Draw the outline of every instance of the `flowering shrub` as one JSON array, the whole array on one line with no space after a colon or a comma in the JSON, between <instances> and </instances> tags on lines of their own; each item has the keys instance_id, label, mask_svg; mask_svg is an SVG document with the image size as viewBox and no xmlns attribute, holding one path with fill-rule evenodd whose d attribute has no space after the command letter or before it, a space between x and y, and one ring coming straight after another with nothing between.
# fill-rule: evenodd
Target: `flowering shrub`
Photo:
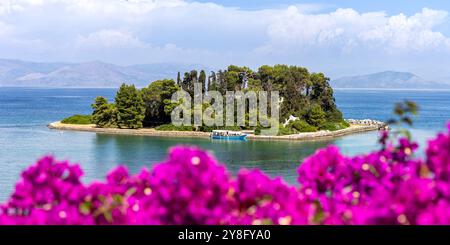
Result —
<instances>
[{"instance_id":1,"label":"flowering shrub","mask_svg":"<svg viewBox=\"0 0 450 245\"><path fill-rule=\"evenodd\" d=\"M82 172L78 165L55 161L52 157L45 157L24 171L10 198L0 209L0 224L196 224L375 224L450 224L450 124L446 134L440 134L428 144L425 160L414 158L414 152L419 146L406 139L400 139L398 144L387 143L388 133L383 133L381 140L381 150L366 155L347 157L340 154L339 149L333 146L318 151L302 163L298 170L298 186L287 185L281 178L271 178L258 170L241 170L234 179L208 152L193 147L176 147L171 150L167 160L154 166L152 170L143 169L137 175L130 175L125 167L118 167L108 174L105 181L83 184L80 180Z\"/></svg>"}]
</instances>

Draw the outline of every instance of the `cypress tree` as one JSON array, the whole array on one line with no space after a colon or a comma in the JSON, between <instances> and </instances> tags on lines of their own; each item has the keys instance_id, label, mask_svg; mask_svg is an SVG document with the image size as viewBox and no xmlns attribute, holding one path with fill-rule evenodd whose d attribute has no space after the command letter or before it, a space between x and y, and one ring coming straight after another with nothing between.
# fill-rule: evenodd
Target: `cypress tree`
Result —
<instances>
[{"instance_id":1,"label":"cypress tree","mask_svg":"<svg viewBox=\"0 0 450 245\"><path fill-rule=\"evenodd\" d=\"M215 91L217 90L216 75L214 71L212 71L210 77L209 75L208 86L208 90L211 91Z\"/></svg>"},{"instance_id":2,"label":"cypress tree","mask_svg":"<svg viewBox=\"0 0 450 245\"><path fill-rule=\"evenodd\" d=\"M201 70L200 73L199 77L198 82L201 83L202 87L202 91L203 93L205 92L206 80L206 74L204 70Z\"/></svg>"},{"instance_id":3,"label":"cypress tree","mask_svg":"<svg viewBox=\"0 0 450 245\"><path fill-rule=\"evenodd\" d=\"M178 70L177 77L177 83L176 83L179 87L181 84L181 78L180 73Z\"/></svg>"},{"instance_id":4,"label":"cypress tree","mask_svg":"<svg viewBox=\"0 0 450 245\"><path fill-rule=\"evenodd\" d=\"M207 87L206 91L210 91L211 87L211 76L208 76Z\"/></svg>"},{"instance_id":5,"label":"cypress tree","mask_svg":"<svg viewBox=\"0 0 450 245\"><path fill-rule=\"evenodd\" d=\"M185 71L184 76L180 87L185 91L187 92L189 91L190 75L187 71L186 73Z\"/></svg>"},{"instance_id":6,"label":"cypress tree","mask_svg":"<svg viewBox=\"0 0 450 245\"><path fill-rule=\"evenodd\" d=\"M224 72L221 70L219 70L217 74L217 82L216 87L219 92L223 95L225 95L227 90L227 82L225 78L224 77Z\"/></svg>"},{"instance_id":7,"label":"cypress tree","mask_svg":"<svg viewBox=\"0 0 450 245\"><path fill-rule=\"evenodd\" d=\"M198 74L196 70L192 70L191 72L185 74L185 80L183 81L184 85L183 89L187 92L192 96L194 96L194 83L198 82Z\"/></svg>"}]
</instances>

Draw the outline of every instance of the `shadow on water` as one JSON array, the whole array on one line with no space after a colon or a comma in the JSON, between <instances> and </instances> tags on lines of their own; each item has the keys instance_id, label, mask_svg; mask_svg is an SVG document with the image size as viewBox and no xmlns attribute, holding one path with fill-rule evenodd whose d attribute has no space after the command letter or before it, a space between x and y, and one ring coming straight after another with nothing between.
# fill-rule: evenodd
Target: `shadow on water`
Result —
<instances>
[{"instance_id":1,"label":"shadow on water","mask_svg":"<svg viewBox=\"0 0 450 245\"><path fill-rule=\"evenodd\" d=\"M103 174L118 163L125 165L134 173L138 172L142 167L149 167L165 159L170 148L179 145L187 145L200 147L209 151L234 174L241 168L246 168L251 169L258 168L273 176L282 175L288 182L295 183L297 174L296 170L303 159L315 152L316 149L325 147L333 141L296 142L276 141L232 141L214 140L199 138L173 138L113 135L98 134L94 137L93 148L94 157L99 160L93 170L94 175L98 175Z\"/></svg>"}]
</instances>

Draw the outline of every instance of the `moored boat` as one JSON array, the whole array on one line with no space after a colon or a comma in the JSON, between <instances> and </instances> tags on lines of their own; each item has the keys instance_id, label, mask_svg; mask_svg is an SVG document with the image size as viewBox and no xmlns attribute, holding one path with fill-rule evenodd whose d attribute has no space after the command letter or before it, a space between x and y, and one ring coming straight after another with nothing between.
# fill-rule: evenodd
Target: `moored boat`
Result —
<instances>
[{"instance_id":1,"label":"moored boat","mask_svg":"<svg viewBox=\"0 0 450 245\"><path fill-rule=\"evenodd\" d=\"M245 134L239 131L220 130L213 130L211 134L211 138L214 139L236 140L246 140L247 134Z\"/></svg>"}]
</instances>

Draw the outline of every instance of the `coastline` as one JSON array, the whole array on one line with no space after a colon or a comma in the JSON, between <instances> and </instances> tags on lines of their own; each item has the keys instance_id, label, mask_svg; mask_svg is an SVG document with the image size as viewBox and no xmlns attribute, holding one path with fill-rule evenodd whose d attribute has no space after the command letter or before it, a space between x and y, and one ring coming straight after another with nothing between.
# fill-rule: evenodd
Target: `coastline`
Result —
<instances>
[{"instance_id":1,"label":"coastline","mask_svg":"<svg viewBox=\"0 0 450 245\"><path fill-rule=\"evenodd\" d=\"M85 125L65 124L59 121L48 124L48 128L58 130L78 131L100 133L104 134L123 135L139 136L162 137L208 138L210 138L210 132L182 131L158 131L153 128L133 129L103 128L99 128L92 124ZM322 131L306 133L302 133L291 135L276 136L258 135L248 135L247 140L280 140L303 141L310 141L324 139L328 139L340 137L347 135L366 132L375 131L379 130L379 125L373 125L351 124L350 127L344 129L333 131Z\"/></svg>"}]
</instances>

